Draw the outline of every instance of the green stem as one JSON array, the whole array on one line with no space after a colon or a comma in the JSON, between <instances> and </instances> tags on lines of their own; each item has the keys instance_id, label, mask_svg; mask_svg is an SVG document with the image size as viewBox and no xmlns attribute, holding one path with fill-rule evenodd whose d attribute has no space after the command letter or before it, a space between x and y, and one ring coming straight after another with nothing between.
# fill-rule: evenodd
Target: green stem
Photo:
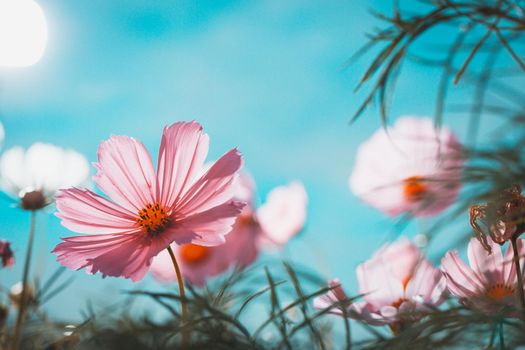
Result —
<instances>
[{"instance_id":1,"label":"green stem","mask_svg":"<svg viewBox=\"0 0 525 350\"><path fill-rule=\"evenodd\" d=\"M176 259L175 255L170 245L167 249L172 261L176 274L178 282L180 296L181 298L181 307L182 311L181 316L183 325L186 321L187 315L187 306L185 298L185 291L181 271ZM182 339L183 345L186 341L186 332L183 330Z\"/></svg>"},{"instance_id":2,"label":"green stem","mask_svg":"<svg viewBox=\"0 0 525 350\"><path fill-rule=\"evenodd\" d=\"M34 239L36 216L36 211L32 210L31 213L29 239L26 252L23 274L22 283L22 289L18 313L12 339L11 345L11 349L16 350L18 346L20 334L23 324L25 318L25 314L28 301L27 299L28 295L28 282L32 251Z\"/></svg>"},{"instance_id":3,"label":"green stem","mask_svg":"<svg viewBox=\"0 0 525 350\"><path fill-rule=\"evenodd\" d=\"M511 237L511 242L513 250L513 259L517 276L517 285L522 312L522 315L525 311L525 294L523 286L523 276L520 265L520 258L518 249L517 244L517 237L513 237L512 239Z\"/></svg>"},{"instance_id":4,"label":"green stem","mask_svg":"<svg viewBox=\"0 0 525 350\"><path fill-rule=\"evenodd\" d=\"M500 350L504 350L505 348L504 336L503 327L503 322L501 322L499 326L499 334Z\"/></svg>"}]
</instances>

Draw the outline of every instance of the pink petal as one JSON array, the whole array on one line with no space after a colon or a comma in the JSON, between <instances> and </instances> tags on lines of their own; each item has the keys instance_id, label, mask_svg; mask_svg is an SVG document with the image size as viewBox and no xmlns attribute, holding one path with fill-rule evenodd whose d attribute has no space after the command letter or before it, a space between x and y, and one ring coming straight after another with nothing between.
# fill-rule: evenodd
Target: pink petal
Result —
<instances>
[{"instance_id":1,"label":"pink petal","mask_svg":"<svg viewBox=\"0 0 525 350\"><path fill-rule=\"evenodd\" d=\"M385 325L391 322L390 320L386 320L383 316L379 314L379 311L375 307L375 306L365 301L357 302L351 304L349 308L351 317L352 318L365 321L369 324L378 326Z\"/></svg>"},{"instance_id":2,"label":"pink petal","mask_svg":"<svg viewBox=\"0 0 525 350\"><path fill-rule=\"evenodd\" d=\"M254 194L256 190L255 182L251 175L246 171L239 172L239 176L235 178L234 183L235 188L233 197L239 201L248 203L244 209L244 213L250 216L253 209L254 203Z\"/></svg>"},{"instance_id":3,"label":"pink petal","mask_svg":"<svg viewBox=\"0 0 525 350\"><path fill-rule=\"evenodd\" d=\"M193 184L177 203L173 207L175 213L184 217L205 211L219 205L231 200L235 193L234 179L238 170L242 165L242 159L240 154L236 149L232 149L215 162L205 174Z\"/></svg>"},{"instance_id":4,"label":"pink petal","mask_svg":"<svg viewBox=\"0 0 525 350\"><path fill-rule=\"evenodd\" d=\"M338 306L333 305L341 301L347 300L347 296L342 287L339 279L333 279L328 281L328 286L333 289L321 296L314 299L313 304L314 308L321 309L325 309L332 306L334 307L330 311L330 313L340 315L344 315L344 309L341 309L342 305ZM350 316L350 312L348 312L348 316Z\"/></svg>"},{"instance_id":5,"label":"pink petal","mask_svg":"<svg viewBox=\"0 0 525 350\"><path fill-rule=\"evenodd\" d=\"M177 223L180 227L180 231L187 230L195 234L191 240L192 243L207 246L213 246L223 244L225 240L223 236L230 232L236 220L237 216L241 213L244 203L235 201L229 201L202 212L189 216L177 221ZM173 240L177 241L180 238L173 234Z\"/></svg>"},{"instance_id":6,"label":"pink petal","mask_svg":"<svg viewBox=\"0 0 525 350\"><path fill-rule=\"evenodd\" d=\"M144 208L147 204L155 202L155 197L157 182L150 156L142 143L132 138L125 136L112 136L109 140L101 142L98 152L98 162L94 165L98 170L94 180L101 190L113 200L128 210L135 213Z\"/></svg>"},{"instance_id":7,"label":"pink petal","mask_svg":"<svg viewBox=\"0 0 525 350\"><path fill-rule=\"evenodd\" d=\"M475 238L471 238L468 245L468 255L469 263L472 268L483 280L484 284L491 285L499 283L504 283L503 264L503 260L501 248L490 239L487 240L492 249L492 254L490 254L484 249L479 240Z\"/></svg>"},{"instance_id":8,"label":"pink petal","mask_svg":"<svg viewBox=\"0 0 525 350\"><path fill-rule=\"evenodd\" d=\"M405 236L395 242L386 244L374 253L371 260L379 260L387 263L390 271L397 279L405 283L409 280L423 257L418 248L410 241Z\"/></svg>"},{"instance_id":9,"label":"pink petal","mask_svg":"<svg viewBox=\"0 0 525 350\"><path fill-rule=\"evenodd\" d=\"M419 262L414 272L412 277L407 284L405 294L407 299L414 299L415 302L419 298L426 304L430 304L438 307L444 300L446 296L446 282L445 278L440 270L435 268L426 259Z\"/></svg>"},{"instance_id":10,"label":"pink petal","mask_svg":"<svg viewBox=\"0 0 525 350\"><path fill-rule=\"evenodd\" d=\"M441 268L447 280L447 286L450 292L458 297L471 297L479 294L484 290L484 286L477 274L460 259L458 254L455 250L447 253L441 262Z\"/></svg>"},{"instance_id":11,"label":"pink petal","mask_svg":"<svg viewBox=\"0 0 525 350\"><path fill-rule=\"evenodd\" d=\"M299 182L292 182L290 185L278 187L272 190L268 196L266 203L257 210L257 217L265 233L270 240L282 246L295 235L301 231L305 223L306 218L307 195L303 185Z\"/></svg>"},{"instance_id":12,"label":"pink petal","mask_svg":"<svg viewBox=\"0 0 525 350\"><path fill-rule=\"evenodd\" d=\"M193 182L203 166L208 152L209 140L208 135L204 133L201 125L194 121L192 122L179 122L165 128L163 132L159 153L157 170L159 182L159 201L166 206L171 207L184 193Z\"/></svg>"},{"instance_id":13,"label":"pink petal","mask_svg":"<svg viewBox=\"0 0 525 350\"><path fill-rule=\"evenodd\" d=\"M143 278L149 267L152 257L165 247L154 239L150 239L143 235L115 234L103 234L105 235L85 236L76 236L64 238L62 243L58 244L52 252L57 255L57 261L63 265L72 269L77 269L86 268L89 273L101 272L105 276L123 277L132 279L135 282Z\"/></svg>"},{"instance_id":14,"label":"pink petal","mask_svg":"<svg viewBox=\"0 0 525 350\"><path fill-rule=\"evenodd\" d=\"M389 271L387 262L379 260L371 260L359 265L356 270L360 293L366 301L378 309L386 305L391 305L395 302L404 297L404 293L402 281L398 279Z\"/></svg>"},{"instance_id":15,"label":"pink petal","mask_svg":"<svg viewBox=\"0 0 525 350\"><path fill-rule=\"evenodd\" d=\"M83 190L75 188L65 190L61 190L56 198L56 204L58 211L57 216L62 219L62 225L75 232L90 234L130 233L139 231L134 215L127 210L112 202L88 190Z\"/></svg>"}]
</instances>

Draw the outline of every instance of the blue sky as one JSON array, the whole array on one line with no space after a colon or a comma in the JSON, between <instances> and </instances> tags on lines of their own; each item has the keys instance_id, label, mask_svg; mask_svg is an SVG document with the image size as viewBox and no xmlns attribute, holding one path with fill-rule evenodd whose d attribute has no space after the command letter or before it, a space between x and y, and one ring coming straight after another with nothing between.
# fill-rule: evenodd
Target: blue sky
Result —
<instances>
[{"instance_id":1,"label":"blue sky","mask_svg":"<svg viewBox=\"0 0 525 350\"><path fill-rule=\"evenodd\" d=\"M56 1L40 1L49 23L49 43L42 61L29 68L0 70L0 115L6 130L5 149L15 145L28 146L38 140L81 151L90 161L94 161L99 142L113 134L129 135L142 140L155 156L163 126L176 121L196 119L203 124L211 139L210 158L215 158L233 146L238 146L245 158L247 168L256 178L259 196L263 199L271 188L294 179L303 180L310 198L307 231L288 245L283 253L288 258L310 267L326 277L339 277L351 292L357 292L354 268L390 237L392 220L359 202L349 191L347 184L357 146L380 126L377 110L369 109L355 125L347 124L364 94L353 94L353 90L368 61L364 60L343 70L342 65L366 40L365 35L376 23L368 9L385 7L381 1L207 1L198 3L190 1ZM432 115L438 71L411 65L404 68L391 115ZM50 305L59 316L75 316L87 297L96 300L135 287L130 281L89 276L81 272L67 272L76 282ZM58 266L49 252L67 232L53 215L39 214L37 228L38 244L33 272L49 276ZM12 240L20 263L25 247L29 215L1 203L0 218L3 225L0 237ZM13 269L0 271L2 285L7 286L18 280L22 266L19 262ZM464 123L454 121L452 127L460 133L465 131ZM148 277L140 286L154 288L155 282ZM417 225L412 225L407 232L414 235Z\"/></svg>"}]
</instances>

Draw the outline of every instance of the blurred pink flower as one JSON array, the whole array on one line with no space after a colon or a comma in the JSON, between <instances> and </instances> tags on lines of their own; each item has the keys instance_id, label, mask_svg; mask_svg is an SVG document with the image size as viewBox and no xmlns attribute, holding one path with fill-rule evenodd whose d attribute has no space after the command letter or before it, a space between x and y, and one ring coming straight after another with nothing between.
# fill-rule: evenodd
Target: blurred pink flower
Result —
<instances>
[{"instance_id":1,"label":"blurred pink flower","mask_svg":"<svg viewBox=\"0 0 525 350\"><path fill-rule=\"evenodd\" d=\"M3 267L9 267L13 266L15 261L13 251L11 250L10 243L4 240L0 240L0 254L1 262Z\"/></svg>"},{"instance_id":2,"label":"blurred pink flower","mask_svg":"<svg viewBox=\"0 0 525 350\"><path fill-rule=\"evenodd\" d=\"M263 207L257 210L254 203L255 183L251 176L246 172L242 172L235 182L235 199L242 201L247 203L234 225L231 232L227 235L225 244L214 247L204 247L188 244L179 246L171 245L180 265L181 271L185 279L198 286L203 286L208 278L219 275L234 266L244 268L250 265L257 257L261 247L270 241L274 243L283 244L295 234L301 230L305 220L306 193L300 183L294 182L289 186L279 187L271 191L268 197L268 206L262 220L259 213ZM177 281L168 252L161 252L153 261L151 269L153 276L161 282L165 283ZM273 226L274 222L282 224L281 228Z\"/></svg>"},{"instance_id":3,"label":"blurred pink flower","mask_svg":"<svg viewBox=\"0 0 525 350\"><path fill-rule=\"evenodd\" d=\"M517 288L517 277L513 257L512 248L510 244L504 256L500 247L490 239L486 242L491 246L492 254L488 253L480 242L476 238L472 238L468 245L468 257L470 268L460 258L457 251L449 251L442 260L442 270L446 278L448 290L457 297L462 304L488 313L499 312L505 307L509 307L514 310L520 308L519 295ZM525 250L522 239L517 240L521 266L525 261Z\"/></svg>"},{"instance_id":4,"label":"blurred pink flower","mask_svg":"<svg viewBox=\"0 0 525 350\"><path fill-rule=\"evenodd\" d=\"M463 162L461 154L463 148L449 129L442 127L437 131L430 118L407 117L400 117L392 128L377 130L373 136L359 147L355 166L349 182L352 192L370 205L389 215L394 216L404 213L410 213L415 216L428 216L437 214L445 209L455 201L461 185L460 180Z\"/></svg>"},{"instance_id":5,"label":"blurred pink flower","mask_svg":"<svg viewBox=\"0 0 525 350\"><path fill-rule=\"evenodd\" d=\"M349 317L360 319L372 325L388 325L395 332L407 322L415 322L433 307L439 306L446 296L446 290L445 281L440 270L433 267L429 261L425 259L414 244L404 238L394 243L385 246L376 252L371 259L358 266L357 275L359 286L359 292L365 300L349 304L347 310ZM313 304L321 308L329 306L330 301L341 301L343 295L342 290L335 289L330 293L317 299ZM343 314L335 309L335 313Z\"/></svg>"},{"instance_id":6,"label":"blurred pink flower","mask_svg":"<svg viewBox=\"0 0 525 350\"><path fill-rule=\"evenodd\" d=\"M307 204L308 200L306 192L303 185L297 181L293 181L289 185L277 187L270 192L265 203L257 210L257 218L266 236L270 241L279 245L283 245L291 239L295 235L301 231L304 226L306 220Z\"/></svg>"},{"instance_id":7,"label":"blurred pink flower","mask_svg":"<svg viewBox=\"0 0 525 350\"><path fill-rule=\"evenodd\" d=\"M132 138L124 136L115 136L101 143L98 152L97 174L94 178L95 183L112 201L87 190L74 188L60 191L56 199L58 212L57 216L62 219L62 225L73 231L88 234L84 236L66 237L53 251L61 264L73 269L86 268L89 273L101 272L105 276L121 276L137 281L141 279L149 268L152 258L173 242L177 244L191 243L204 246L213 246L222 244L245 203L233 200L234 190L233 181L242 163L241 156L236 149L229 150L202 175L202 169L208 150L209 139L198 122L178 122L164 129L160 147L156 174L150 156L143 144Z\"/></svg>"}]
</instances>

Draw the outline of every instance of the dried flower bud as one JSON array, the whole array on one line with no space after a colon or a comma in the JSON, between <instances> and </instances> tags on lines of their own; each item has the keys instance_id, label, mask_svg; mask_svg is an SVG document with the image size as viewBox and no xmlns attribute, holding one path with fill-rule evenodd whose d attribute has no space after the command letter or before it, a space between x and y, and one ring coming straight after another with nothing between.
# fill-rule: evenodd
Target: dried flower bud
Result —
<instances>
[{"instance_id":1,"label":"dried flower bud","mask_svg":"<svg viewBox=\"0 0 525 350\"><path fill-rule=\"evenodd\" d=\"M501 192L497 199L488 202L484 205L476 205L470 207L470 222L475 232L476 236L486 250L491 254L491 249L487 241L487 235L496 243L502 245L507 241L520 235L525 231L525 196L521 194L521 188L518 184L513 187L505 190Z\"/></svg>"},{"instance_id":2,"label":"dried flower bud","mask_svg":"<svg viewBox=\"0 0 525 350\"><path fill-rule=\"evenodd\" d=\"M17 308L19 307L22 301L22 293L23 291L22 282L18 282L11 287L9 291L9 298L12 304ZM33 288L29 285L27 285L26 295L27 305L31 305L35 304L35 296Z\"/></svg>"},{"instance_id":3,"label":"dried flower bud","mask_svg":"<svg viewBox=\"0 0 525 350\"><path fill-rule=\"evenodd\" d=\"M14 265L14 256L13 252L10 247L10 243L4 240L0 240L0 253L1 263L3 267L10 267Z\"/></svg>"},{"instance_id":4,"label":"dried flower bud","mask_svg":"<svg viewBox=\"0 0 525 350\"><path fill-rule=\"evenodd\" d=\"M43 192L38 190L27 189L29 190L22 191L20 194L21 201L21 205L22 209L27 210L36 210L41 209L47 205L47 200Z\"/></svg>"}]
</instances>

